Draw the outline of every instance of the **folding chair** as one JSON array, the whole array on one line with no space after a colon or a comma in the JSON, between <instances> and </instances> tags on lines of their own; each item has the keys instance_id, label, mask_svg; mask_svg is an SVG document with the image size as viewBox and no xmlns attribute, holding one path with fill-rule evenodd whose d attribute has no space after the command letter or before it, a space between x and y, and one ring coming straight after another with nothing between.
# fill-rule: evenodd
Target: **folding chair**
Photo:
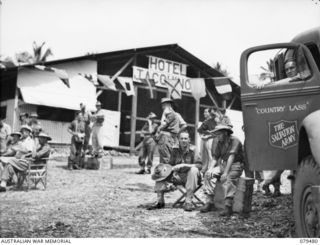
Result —
<instances>
[{"instance_id":1,"label":"folding chair","mask_svg":"<svg viewBox=\"0 0 320 245\"><path fill-rule=\"evenodd\" d=\"M178 185L177 188L181 193L181 196L173 203L172 207L181 207L185 201L186 195L187 194L186 191L185 187L181 185ZM204 203L196 194L196 193L202 186L202 184L200 184L196 189L194 192L192 203L195 207L202 206L204 205Z\"/></svg>"},{"instance_id":2,"label":"folding chair","mask_svg":"<svg viewBox=\"0 0 320 245\"><path fill-rule=\"evenodd\" d=\"M27 182L27 191L31 188L31 184L34 184L35 190L40 182L43 186L45 191L46 190L47 180L47 166L49 159L50 158L42 158L44 159L40 159L41 163L37 163L33 160L31 160L31 162L28 167L28 170L24 172L20 172L18 175L18 188L21 188L24 182Z\"/></svg>"}]
</instances>

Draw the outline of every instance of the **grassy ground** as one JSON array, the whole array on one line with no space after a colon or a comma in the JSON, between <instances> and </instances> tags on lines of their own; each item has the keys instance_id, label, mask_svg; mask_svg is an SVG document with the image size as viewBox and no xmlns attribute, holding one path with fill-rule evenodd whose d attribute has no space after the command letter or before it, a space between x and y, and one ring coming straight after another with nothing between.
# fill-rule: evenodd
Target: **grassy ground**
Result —
<instances>
[{"instance_id":1,"label":"grassy ground","mask_svg":"<svg viewBox=\"0 0 320 245\"><path fill-rule=\"evenodd\" d=\"M153 191L153 182L149 175L137 175L133 172L138 170L136 157L126 157L120 156L113 159L113 169L109 169L108 164L103 165L100 170L79 170L69 171L66 167L66 159L62 158L58 161L50 161L48 169L48 183L47 190L32 190L28 191L12 189L4 193L0 193L0 237L122 237L238 237L293 237L292 203L289 193L276 199L264 196L260 193L255 193L253 199L253 210L249 219L243 219L236 214L230 219L222 219L218 216L218 212L211 212L207 214L201 214L197 211L187 212L180 208L171 208L172 203L179 195L177 191L166 195L166 208L161 210L148 211L138 206L155 201L155 195ZM285 183L283 191L288 193L287 183Z\"/></svg>"}]
</instances>

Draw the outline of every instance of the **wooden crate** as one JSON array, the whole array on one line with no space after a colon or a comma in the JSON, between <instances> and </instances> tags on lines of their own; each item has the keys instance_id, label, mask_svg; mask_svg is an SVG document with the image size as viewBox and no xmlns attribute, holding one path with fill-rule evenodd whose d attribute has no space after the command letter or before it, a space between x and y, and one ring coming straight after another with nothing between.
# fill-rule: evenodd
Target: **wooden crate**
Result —
<instances>
[{"instance_id":1,"label":"wooden crate","mask_svg":"<svg viewBox=\"0 0 320 245\"><path fill-rule=\"evenodd\" d=\"M240 212L249 213L251 210L251 205L253 190L254 179L250 178L241 177L237 186L237 190L236 194L234 198L233 209L234 212L237 212L242 213ZM225 205L223 204L225 203L224 198L224 191L222 185L222 183L218 181L217 184L216 188L216 192L214 202L215 202L215 206L220 209L224 209Z\"/></svg>"}]
</instances>

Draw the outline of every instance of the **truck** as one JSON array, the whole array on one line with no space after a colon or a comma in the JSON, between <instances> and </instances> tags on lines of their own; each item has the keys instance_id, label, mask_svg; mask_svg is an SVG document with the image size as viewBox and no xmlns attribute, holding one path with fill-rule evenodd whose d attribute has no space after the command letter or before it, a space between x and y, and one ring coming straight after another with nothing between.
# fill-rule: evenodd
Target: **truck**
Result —
<instances>
[{"instance_id":1,"label":"truck","mask_svg":"<svg viewBox=\"0 0 320 245\"><path fill-rule=\"evenodd\" d=\"M291 184L291 190L293 201L293 210L297 237L320 237L320 26L299 34L290 42L264 45L249 48L242 53L240 60L241 102L243 115L245 138L245 152L249 169L253 171L266 170L290 170Z\"/></svg>"}]
</instances>

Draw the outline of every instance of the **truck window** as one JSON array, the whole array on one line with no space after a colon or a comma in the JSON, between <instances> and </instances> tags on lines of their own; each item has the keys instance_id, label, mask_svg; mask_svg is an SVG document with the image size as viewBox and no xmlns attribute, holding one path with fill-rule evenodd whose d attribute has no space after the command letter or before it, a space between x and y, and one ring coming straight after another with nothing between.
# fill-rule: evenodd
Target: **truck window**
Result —
<instances>
[{"instance_id":1,"label":"truck window","mask_svg":"<svg viewBox=\"0 0 320 245\"><path fill-rule=\"evenodd\" d=\"M316 44L314 43L310 43L306 44L306 45L310 51L317 65L319 72L320 70L320 55L319 50Z\"/></svg>"},{"instance_id":2,"label":"truck window","mask_svg":"<svg viewBox=\"0 0 320 245\"><path fill-rule=\"evenodd\" d=\"M307 81L307 79L311 77L311 72L302 48L292 49L281 49L271 49L259 51L253 53L249 55L248 62L248 85L254 88L259 89L264 89L276 87L284 85L289 86L296 83L302 83Z\"/></svg>"}]
</instances>

